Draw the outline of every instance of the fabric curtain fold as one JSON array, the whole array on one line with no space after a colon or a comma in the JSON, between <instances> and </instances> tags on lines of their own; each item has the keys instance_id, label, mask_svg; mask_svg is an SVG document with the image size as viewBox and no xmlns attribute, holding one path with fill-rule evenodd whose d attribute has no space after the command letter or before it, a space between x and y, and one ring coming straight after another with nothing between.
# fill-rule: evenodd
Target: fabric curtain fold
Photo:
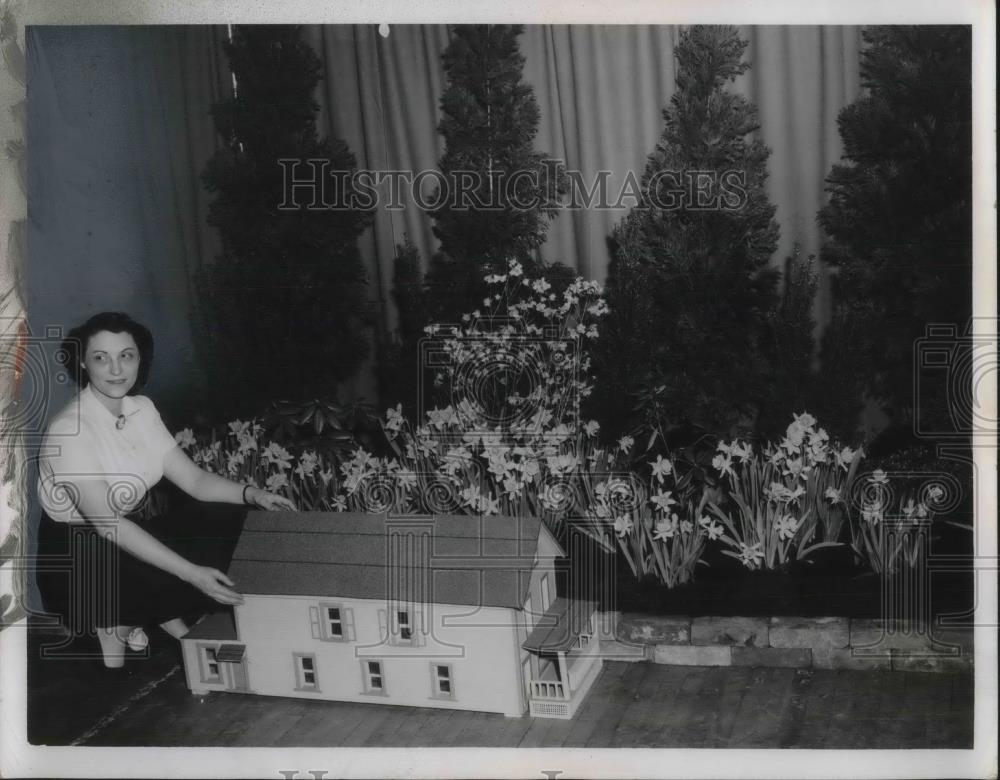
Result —
<instances>
[{"instance_id":1,"label":"fabric curtain fold","mask_svg":"<svg viewBox=\"0 0 1000 780\"><path fill-rule=\"evenodd\" d=\"M199 178L218 141L209 112L213 102L233 89L222 46L226 27L154 27L32 28L28 33L30 160L27 292L30 321L36 334L47 324L67 326L100 309L123 308L149 323L159 337L155 390L191 394L204 380L193 338L199 323L195 272L219 252L219 237L205 221L210 198ZM614 224L628 212L629 198L613 207L630 171L638 180L663 128L662 112L674 90L674 53L680 26L538 25L526 27L520 40L526 80L534 89L541 116L535 147L563 160L588 190L603 179L608 203L560 211L539 254L548 262L561 261L586 277L604 281L610 260L606 240ZM372 226L359 243L370 278L370 298L382 336L396 327L392 282L395 247L409 237L427 263L437 247L428 213L415 202L408 183L421 172L435 170L443 149L438 130L440 97L447 83L440 57L450 39L447 25L393 25L385 38L375 25L305 26L304 37L322 59L323 79L317 91L319 134L343 138L355 154L359 168L379 172L406 171L398 208L388 208L389 183L380 186L381 203ZM772 150L767 187L781 228L781 243L773 261L779 268L797 244L804 255L817 253L822 239L814 216L824 201L824 178L841 153L836 114L859 94L860 27L741 27L752 69L732 87L758 104L762 139ZM348 391L376 399L373 358ZM822 276L815 310L821 324L829 318L829 283ZM423 176L424 193L430 196L435 179Z\"/></svg>"}]
</instances>

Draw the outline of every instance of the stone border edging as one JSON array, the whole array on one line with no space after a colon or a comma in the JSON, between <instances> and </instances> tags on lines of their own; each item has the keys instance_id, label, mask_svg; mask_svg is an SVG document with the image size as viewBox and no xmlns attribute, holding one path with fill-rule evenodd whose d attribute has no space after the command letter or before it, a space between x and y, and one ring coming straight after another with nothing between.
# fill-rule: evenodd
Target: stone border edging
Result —
<instances>
[{"instance_id":1,"label":"stone border edging","mask_svg":"<svg viewBox=\"0 0 1000 780\"><path fill-rule=\"evenodd\" d=\"M973 669L973 628L936 628L931 632L914 630L913 622L839 617L719 617L653 616L629 613L608 612L603 615L602 652L614 660L642 660L675 665L765 667L934 672L967 672Z\"/></svg>"}]
</instances>

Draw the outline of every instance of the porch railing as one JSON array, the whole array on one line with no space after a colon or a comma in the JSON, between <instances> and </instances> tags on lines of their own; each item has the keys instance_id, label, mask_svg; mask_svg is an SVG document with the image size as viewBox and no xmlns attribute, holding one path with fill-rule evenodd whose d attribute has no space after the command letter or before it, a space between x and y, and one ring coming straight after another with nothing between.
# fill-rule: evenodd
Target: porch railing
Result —
<instances>
[{"instance_id":1,"label":"porch railing","mask_svg":"<svg viewBox=\"0 0 1000 780\"><path fill-rule=\"evenodd\" d=\"M550 699L566 699L565 690L562 681L549 681L531 680L531 687L533 698Z\"/></svg>"}]
</instances>

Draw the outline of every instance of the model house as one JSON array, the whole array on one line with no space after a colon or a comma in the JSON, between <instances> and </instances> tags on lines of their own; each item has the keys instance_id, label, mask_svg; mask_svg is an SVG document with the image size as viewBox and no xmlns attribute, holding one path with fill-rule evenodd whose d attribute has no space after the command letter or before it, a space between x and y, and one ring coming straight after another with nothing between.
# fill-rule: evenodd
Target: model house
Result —
<instances>
[{"instance_id":1,"label":"model house","mask_svg":"<svg viewBox=\"0 0 1000 780\"><path fill-rule=\"evenodd\" d=\"M230 691L257 694L496 712L511 716L572 717L600 671L595 602L556 596L556 561L565 554L551 532L536 518L449 516L389 516L385 514L254 512L249 514L228 573L244 597L244 604L201 620L181 642L188 685L193 692Z\"/></svg>"}]
</instances>

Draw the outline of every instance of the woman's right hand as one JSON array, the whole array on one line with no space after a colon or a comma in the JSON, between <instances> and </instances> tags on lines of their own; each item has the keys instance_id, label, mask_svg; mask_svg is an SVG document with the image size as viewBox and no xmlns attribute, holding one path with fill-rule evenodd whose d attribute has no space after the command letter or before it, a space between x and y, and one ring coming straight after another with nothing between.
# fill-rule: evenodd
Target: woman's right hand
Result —
<instances>
[{"instance_id":1,"label":"woman's right hand","mask_svg":"<svg viewBox=\"0 0 1000 780\"><path fill-rule=\"evenodd\" d=\"M196 566L194 570L186 580L192 585L200 590L215 601L223 604L236 605L244 603L242 595L233 589L234 585L233 581L221 571L210 567Z\"/></svg>"}]
</instances>

